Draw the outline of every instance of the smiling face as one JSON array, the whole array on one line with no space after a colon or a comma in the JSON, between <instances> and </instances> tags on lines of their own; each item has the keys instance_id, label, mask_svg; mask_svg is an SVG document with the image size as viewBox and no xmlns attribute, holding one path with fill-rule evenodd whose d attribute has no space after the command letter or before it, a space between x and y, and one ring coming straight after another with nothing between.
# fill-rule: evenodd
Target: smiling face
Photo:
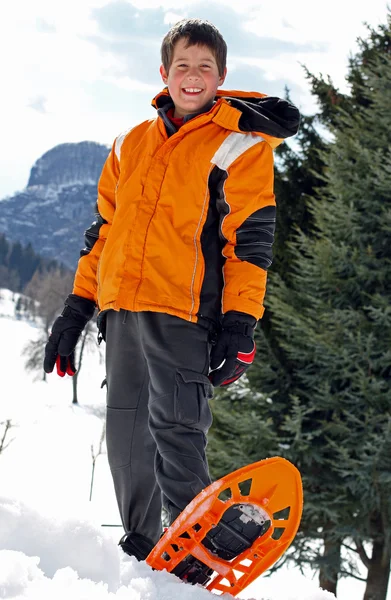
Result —
<instances>
[{"instance_id":1,"label":"smiling face","mask_svg":"<svg viewBox=\"0 0 391 600\"><path fill-rule=\"evenodd\" d=\"M167 74L162 64L160 71L163 81L167 86L171 97L175 105L174 117L180 117L197 112L214 99L217 89L225 81L226 71L225 67L223 75L219 75L217 63L212 51L205 45L193 45L188 47L186 38L180 38L175 46L171 65Z\"/></svg>"}]
</instances>

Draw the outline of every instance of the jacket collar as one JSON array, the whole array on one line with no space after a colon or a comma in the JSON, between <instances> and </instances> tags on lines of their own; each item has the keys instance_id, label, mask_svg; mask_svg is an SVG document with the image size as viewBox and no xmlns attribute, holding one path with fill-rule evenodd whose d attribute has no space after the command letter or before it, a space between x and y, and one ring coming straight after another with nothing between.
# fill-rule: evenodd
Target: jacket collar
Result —
<instances>
[{"instance_id":1,"label":"jacket collar","mask_svg":"<svg viewBox=\"0 0 391 600\"><path fill-rule=\"evenodd\" d=\"M169 136L177 132L177 128L167 115L168 111L172 108L174 108L174 104L170 96L168 94L168 102L163 102L161 107L157 109L158 116L162 119L166 128L167 132ZM184 116L183 122L184 124L196 117L202 114L210 111L213 106L214 102L210 102L199 111L195 113L189 114Z\"/></svg>"},{"instance_id":2,"label":"jacket collar","mask_svg":"<svg viewBox=\"0 0 391 600\"><path fill-rule=\"evenodd\" d=\"M256 92L218 90L215 99L211 106L203 108L202 112L186 116L187 121L203 113L208 113L214 122L229 130L245 133L251 133L262 136L275 148L283 139L296 134L299 128L300 114L297 108L288 101ZM152 105L157 109L159 115L164 121L169 120L165 113L173 106L173 102L166 86L163 91L156 95L152 101ZM160 110L166 108L165 112Z\"/></svg>"}]
</instances>

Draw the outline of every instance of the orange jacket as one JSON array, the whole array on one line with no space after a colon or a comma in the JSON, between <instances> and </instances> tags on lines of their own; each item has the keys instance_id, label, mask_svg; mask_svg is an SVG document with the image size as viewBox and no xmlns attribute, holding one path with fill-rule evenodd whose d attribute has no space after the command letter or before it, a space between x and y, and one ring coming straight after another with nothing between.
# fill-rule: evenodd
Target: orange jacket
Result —
<instances>
[{"instance_id":1,"label":"orange jacket","mask_svg":"<svg viewBox=\"0 0 391 600\"><path fill-rule=\"evenodd\" d=\"M73 293L95 301L101 312L108 309L138 311L147 310L168 313L194 322L204 318L213 320L230 310L248 313L258 319L262 316L266 282L266 269L270 265L275 219L275 201L273 191L273 148L281 142L283 137L296 133L298 125L298 110L286 101L256 93L219 91L215 102L208 111L188 119L178 131L171 131L166 112L173 104L166 88L152 101L159 114L156 119L146 121L116 138L99 180L96 220L86 232L86 248L82 251L75 277Z\"/></svg>"}]
</instances>

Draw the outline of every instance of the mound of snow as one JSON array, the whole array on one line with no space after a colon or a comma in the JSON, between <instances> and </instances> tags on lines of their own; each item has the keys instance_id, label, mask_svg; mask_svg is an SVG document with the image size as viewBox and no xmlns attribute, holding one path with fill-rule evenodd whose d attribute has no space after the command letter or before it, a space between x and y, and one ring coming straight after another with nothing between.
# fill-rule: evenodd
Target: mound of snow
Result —
<instances>
[{"instance_id":1,"label":"mound of snow","mask_svg":"<svg viewBox=\"0 0 391 600\"><path fill-rule=\"evenodd\" d=\"M210 600L211 594L200 587L185 584L175 577L165 572L154 572L144 562L140 563L124 554L110 535L104 532L88 513L88 505L78 507L79 516L72 514L58 514L46 506L41 513L39 508L8 497L2 497L0 501L0 598L10 600L43 600L47 598L59 600L154 600L171 600L176 597L185 600ZM287 590L284 595L258 596L258 600L331 600L335 596L317 589L310 581L307 589ZM224 599L229 600L232 596L225 594ZM242 598L248 598L243 591Z\"/></svg>"}]
</instances>

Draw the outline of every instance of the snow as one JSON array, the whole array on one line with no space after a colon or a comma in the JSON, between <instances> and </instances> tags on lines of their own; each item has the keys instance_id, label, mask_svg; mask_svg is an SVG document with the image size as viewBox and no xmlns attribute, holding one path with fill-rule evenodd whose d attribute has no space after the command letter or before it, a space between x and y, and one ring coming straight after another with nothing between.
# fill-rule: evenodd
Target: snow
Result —
<instances>
[{"instance_id":1,"label":"snow","mask_svg":"<svg viewBox=\"0 0 391 600\"><path fill-rule=\"evenodd\" d=\"M44 382L24 369L23 346L38 334L37 324L14 318L16 297L8 290L0 290L0 362L2 366L0 416L0 441L3 437L5 420L11 420L11 426L4 441L10 443L0 455L0 598L10 600L158 600L205 600L211 597L210 593L198 586L187 585L168 573L152 571L144 562L140 563L124 554L117 546L122 532L104 445L100 448L105 410L105 391L99 387L104 377L104 368L95 349L86 356L79 377L79 405L72 405L72 380L67 377L62 379L53 374ZM316 580L302 575L295 569L284 568L272 576L260 578L240 594L240 598L250 600L332 600L334 596L318 588ZM349 600L362 597L363 587L359 582L345 581L338 592L338 600ZM96 461L91 500L90 496L93 455ZM224 600L233 598L225 593Z\"/></svg>"}]
</instances>

